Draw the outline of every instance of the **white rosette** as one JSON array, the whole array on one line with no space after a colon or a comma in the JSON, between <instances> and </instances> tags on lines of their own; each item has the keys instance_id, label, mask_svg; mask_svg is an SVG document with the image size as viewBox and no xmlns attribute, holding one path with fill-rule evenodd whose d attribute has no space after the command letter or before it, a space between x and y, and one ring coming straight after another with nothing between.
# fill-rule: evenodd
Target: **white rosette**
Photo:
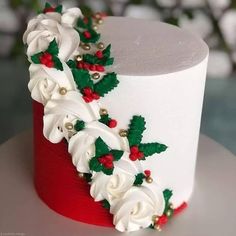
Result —
<instances>
[{"instance_id":1,"label":"white rosette","mask_svg":"<svg viewBox=\"0 0 236 236\"><path fill-rule=\"evenodd\" d=\"M64 124L69 123L75 124L76 120L82 120L87 123L91 122L100 118L99 110L100 110L97 102L86 103L82 97L82 95L76 91L70 91L65 95L61 95L58 93L54 93L51 98L47 103L44 108L44 119L43 117L44 124L43 133L46 138L53 143L58 143L64 138L69 139L72 131L68 131Z\"/></svg>"},{"instance_id":2,"label":"white rosette","mask_svg":"<svg viewBox=\"0 0 236 236\"><path fill-rule=\"evenodd\" d=\"M66 10L65 10L62 15L61 19L61 23L67 25L71 27L74 27L78 18L82 18L83 16L83 15L80 9L78 8L70 8Z\"/></svg>"},{"instance_id":3,"label":"white rosette","mask_svg":"<svg viewBox=\"0 0 236 236\"><path fill-rule=\"evenodd\" d=\"M58 70L54 68L49 68L43 65L39 64L31 64L29 68L30 76L30 80L28 84L28 87L31 93L31 97L36 101L45 105L46 103L51 97L54 93L58 93L59 89L63 87L64 88L68 91L72 90L76 91L76 87L71 70L70 69L67 65L66 63L62 62L63 67L63 71Z\"/></svg>"},{"instance_id":4,"label":"white rosette","mask_svg":"<svg viewBox=\"0 0 236 236\"><path fill-rule=\"evenodd\" d=\"M124 193L130 189L133 185L135 180L135 175L143 171L139 161L130 161L129 156L129 152L125 152L119 161L114 161L114 170L112 176L106 175L101 172L93 174L90 191L91 196L96 200L94 201L100 201L105 199L112 205L120 199Z\"/></svg>"},{"instance_id":5,"label":"white rosette","mask_svg":"<svg viewBox=\"0 0 236 236\"><path fill-rule=\"evenodd\" d=\"M44 51L48 48L50 42L55 38L58 45L59 53L58 57L63 61L66 61L74 56L78 54L78 50L80 39L78 32L71 27L66 24L61 24L61 15L58 13L49 13L45 14L41 14L36 17L30 21L26 30L23 36L23 42L28 45L27 50L27 54L29 57L39 52Z\"/></svg>"},{"instance_id":6,"label":"white rosette","mask_svg":"<svg viewBox=\"0 0 236 236\"><path fill-rule=\"evenodd\" d=\"M106 144L112 149L129 151L129 147L127 138L121 138L115 130L117 129L112 129L101 123L97 121L93 121L95 122L87 123L84 129L73 136L71 138L69 141L69 145L68 150L72 157L72 161L75 166L79 172L86 173L90 173L89 165L89 161L95 154L95 142L98 137L101 137Z\"/></svg>"},{"instance_id":7,"label":"white rosette","mask_svg":"<svg viewBox=\"0 0 236 236\"><path fill-rule=\"evenodd\" d=\"M113 215L113 223L116 229L122 232L127 231L135 231L140 229L149 227L153 223L151 218L155 215L161 216L163 214L165 206L165 202L162 190L154 183L149 184L143 184L142 186L138 187L133 186L121 197L117 203L111 206L110 211Z\"/></svg>"}]
</instances>

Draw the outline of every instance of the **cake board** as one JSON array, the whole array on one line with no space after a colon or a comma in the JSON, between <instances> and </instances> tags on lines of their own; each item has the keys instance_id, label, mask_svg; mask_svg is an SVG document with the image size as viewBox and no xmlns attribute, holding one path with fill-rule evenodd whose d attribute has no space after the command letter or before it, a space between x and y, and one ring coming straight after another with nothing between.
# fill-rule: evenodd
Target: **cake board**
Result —
<instances>
[{"instance_id":1,"label":"cake board","mask_svg":"<svg viewBox=\"0 0 236 236\"><path fill-rule=\"evenodd\" d=\"M77 222L60 215L48 208L38 197L33 185L33 166L32 168L33 156L32 131L27 131L14 137L0 146L0 185L1 189L0 206L0 235L43 236L55 235L60 236L85 236L83 235L96 236L121 235L123 234L112 228L107 228L90 225ZM149 236L154 235L171 236L227 236L235 235L236 231L236 206L235 202L236 196L235 184L236 176L236 157L223 147L208 137L201 135L200 137L194 194L189 204L189 208L182 214L172 219L165 227L162 232L149 229L129 234L131 235Z\"/></svg>"}]
</instances>

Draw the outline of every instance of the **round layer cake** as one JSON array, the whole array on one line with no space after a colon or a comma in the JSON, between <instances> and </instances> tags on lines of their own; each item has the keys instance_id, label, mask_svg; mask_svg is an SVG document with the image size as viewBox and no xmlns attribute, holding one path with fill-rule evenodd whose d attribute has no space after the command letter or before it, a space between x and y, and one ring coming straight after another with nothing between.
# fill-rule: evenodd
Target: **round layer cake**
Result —
<instances>
[{"instance_id":1,"label":"round layer cake","mask_svg":"<svg viewBox=\"0 0 236 236\"><path fill-rule=\"evenodd\" d=\"M160 229L169 219L184 208L192 193L194 184L194 175L208 56L208 47L200 38L184 30L164 23L119 17L107 17L103 19L101 14L88 18L83 16L77 7L62 12L61 7L54 8L47 4L42 14L30 21L24 37L24 42L28 45L27 54L31 63L29 88L34 101L35 186L39 197L52 209L63 215L82 222L104 226L114 226L121 231L132 231L149 227Z\"/></svg>"}]
</instances>

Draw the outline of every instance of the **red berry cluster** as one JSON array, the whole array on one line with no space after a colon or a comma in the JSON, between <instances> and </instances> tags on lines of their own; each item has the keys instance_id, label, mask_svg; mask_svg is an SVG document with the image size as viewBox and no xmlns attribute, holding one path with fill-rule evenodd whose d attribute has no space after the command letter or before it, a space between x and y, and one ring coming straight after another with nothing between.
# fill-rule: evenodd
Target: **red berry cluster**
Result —
<instances>
[{"instance_id":1,"label":"red berry cluster","mask_svg":"<svg viewBox=\"0 0 236 236\"><path fill-rule=\"evenodd\" d=\"M77 68L80 69L88 70L93 71L103 72L105 71L104 66L96 64L90 64L83 61L79 61L81 62L77 62Z\"/></svg>"},{"instance_id":2,"label":"red berry cluster","mask_svg":"<svg viewBox=\"0 0 236 236\"><path fill-rule=\"evenodd\" d=\"M91 88L87 87L83 89L83 95L84 93L83 98L84 99L86 103L92 102L94 100L98 100L100 98L99 94L95 93Z\"/></svg>"},{"instance_id":3,"label":"red berry cluster","mask_svg":"<svg viewBox=\"0 0 236 236\"><path fill-rule=\"evenodd\" d=\"M130 148L130 152L131 152L129 156L130 160L134 161L142 159L144 157L144 153L140 151L139 150L138 146L133 146Z\"/></svg>"},{"instance_id":4,"label":"red berry cluster","mask_svg":"<svg viewBox=\"0 0 236 236\"><path fill-rule=\"evenodd\" d=\"M108 154L103 156L99 158L98 159L98 160L104 167L108 169L112 169L114 167L113 162L114 159L112 154Z\"/></svg>"},{"instance_id":5,"label":"red berry cluster","mask_svg":"<svg viewBox=\"0 0 236 236\"><path fill-rule=\"evenodd\" d=\"M39 59L41 64L42 64L50 68L54 67L53 57L50 53L46 52L42 54Z\"/></svg>"},{"instance_id":6,"label":"red berry cluster","mask_svg":"<svg viewBox=\"0 0 236 236\"><path fill-rule=\"evenodd\" d=\"M49 8L45 8L43 11L43 13L55 12L55 8L53 7L47 7Z\"/></svg>"}]
</instances>

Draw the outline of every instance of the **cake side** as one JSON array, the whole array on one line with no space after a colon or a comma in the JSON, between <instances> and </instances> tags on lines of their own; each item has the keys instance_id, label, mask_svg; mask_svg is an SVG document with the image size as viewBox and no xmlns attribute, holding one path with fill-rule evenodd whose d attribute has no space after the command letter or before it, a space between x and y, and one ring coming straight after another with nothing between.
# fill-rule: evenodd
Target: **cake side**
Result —
<instances>
[{"instance_id":1,"label":"cake side","mask_svg":"<svg viewBox=\"0 0 236 236\"><path fill-rule=\"evenodd\" d=\"M185 200L189 197L188 188L192 190L192 182L179 183L186 177L193 179L195 160L196 139L198 135L206 65L207 51L205 45L198 39L187 41L192 37L176 28L165 26L159 23L153 27L145 27L147 21L139 22L131 19L107 18L108 26L103 28L104 32L98 28L105 21L101 13L85 18L77 7L63 11L62 6L53 7L47 3L41 14L30 21L24 36L24 42L28 45L27 52L28 58L31 64L29 88L33 99L44 105L43 127L37 126L36 146L41 143L61 143L55 150L55 154L68 148L74 170L67 163L59 166L64 172L68 165L69 178L73 179L72 183L83 191L89 191L81 181L76 181L76 173L90 184L90 194L96 202L102 203L113 216L113 223L119 231L133 231L149 227L160 230L167 221L186 207ZM42 153L39 146L35 155L38 170L36 176L36 187L40 196L51 208L64 215L85 222L99 224L99 222L89 221L90 211L75 217L76 212L59 197L55 195L57 189L64 189L65 194L68 190L62 179L60 188L54 187L45 181L52 167L52 162L45 157L46 150ZM149 35L153 34L153 28L159 25L165 29L159 31L159 48L156 47L152 39L149 43L152 52L148 53L141 41L139 27L143 25ZM173 127L176 134L181 126L185 128L182 133L184 145L188 146L187 151L182 153L175 139L179 137L171 134ZM174 54L183 50L182 44L185 48L198 43L201 50L193 52L188 50L182 54L182 60L171 60ZM183 169L182 163L188 174L182 175L166 174L168 165L176 165ZM161 44L161 40L167 33L177 38L179 43L175 51L170 40L166 40L167 44ZM105 35L109 33L107 39L117 42L113 52L110 43L101 41L101 33ZM70 199L80 199L82 203L87 201L87 196L80 196L77 190ZM137 61L136 45L140 46L140 51L145 57L142 62ZM157 161L167 150L166 159L170 163L164 164ZM161 165L164 172L159 175L155 165ZM183 89L187 91L192 86L196 87L196 94L192 91L183 93ZM175 112L178 99L182 105L179 112ZM196 114L185 119L190 107L192 103L194 108L190 110L190 114ZM173 121L176 117L176 126L164 128ZM109 219L102 219L102 225L110 225ZM56 175L52 174L50 178L52 183L56 183ZM163 56L163 63L158 63L159 57L157 51ZM124 121L126 114L131 116L129 123ZM113 53L119 58L116 65L114 62ZM168 153L169 148L165 145L166 139L172 147ZM162 116L160 127L156 121ZM184 100L190 95L189 103ZM178 184L172 181L176 176ZM177 157L173 162L173 157L177 152ZM38 166L42 160L44 167ZM174 193L173 188L178 194L173 198ZM59 206L54 205L54 197ZM188 76L192 76L191 80L186 81ZM120 112L121 105L126 107ZM69 145L63 146L63 140ZM42 133L47 140L42 140ZM163 138L159 136L158 132L163 134ZM189 155L182 158L180 154ZM125 48L125 40L129 48ZM115 89L119 85L122 90ZM111 92L117 91L112 97ZM131 34L130 28L135 29ZM129 53L131 60L127 60ZM113 72L117 67L117 73ZM175 66L170 65L176 62Z\"/></svg>"}]
</instances>

